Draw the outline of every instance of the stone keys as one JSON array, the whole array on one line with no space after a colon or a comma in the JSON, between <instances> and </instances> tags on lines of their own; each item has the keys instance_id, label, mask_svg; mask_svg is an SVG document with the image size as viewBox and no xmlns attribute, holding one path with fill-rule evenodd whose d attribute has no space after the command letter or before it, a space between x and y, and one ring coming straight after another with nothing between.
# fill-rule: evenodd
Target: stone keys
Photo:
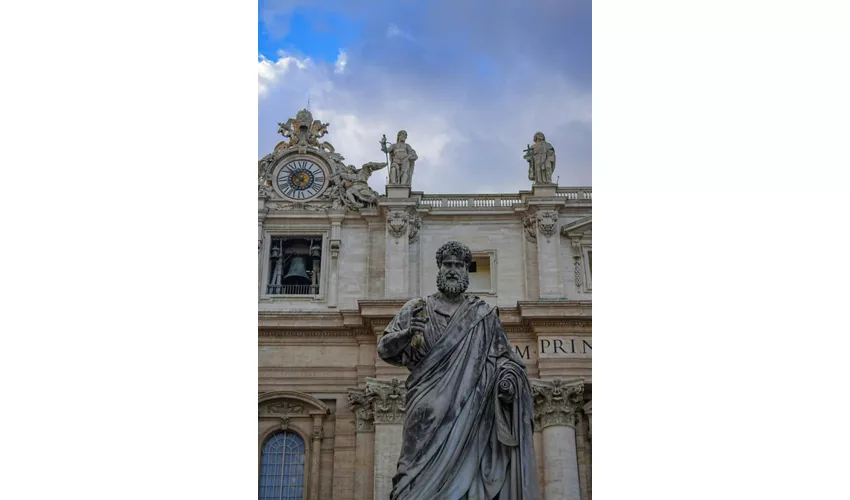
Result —
<instances>
[{"instance_id":1,"label":"stone keys","mask_svg":"<svg viewBox=\"0 0 850 500\"><path fill-rule=\"evenodd\" d=\"M536 184L553 184L552 177L555 167L555 151L552 145L546 141L545 136L542 132L536 132L533 137L533 145L528 145L524 153L524 158L528 163L528 178Z\"/></svg>"}]
</instances>

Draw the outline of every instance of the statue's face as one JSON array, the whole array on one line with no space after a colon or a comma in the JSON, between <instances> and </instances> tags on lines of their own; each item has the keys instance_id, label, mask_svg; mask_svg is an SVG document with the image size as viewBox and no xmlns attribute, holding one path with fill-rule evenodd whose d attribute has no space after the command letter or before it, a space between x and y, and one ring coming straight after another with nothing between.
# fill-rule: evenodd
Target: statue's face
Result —
<instances>
[{"instance_id":1,"label":"statue's face","mask_svg":"<svg viewBox=\"0 0 850 500\"><path fill-rule=\"evenodd\" d=\"M397 136L397 141L402 142L406 141L407 137L407 133L404 131L400 131Z\"/></svg>"},{"instance_id":2,"label":"statue's face","mask_svg":"<svg viewBox=\"0 0 850 500\"><path fill-rule=\"evenodd\" d=\"M469 284L469 279L467 267L461 256L455 255L450 255L442 260L437 279L437 286L439 291L445 295L450 296L456 296L466 291Z\"/></svg>"}]
</instances>

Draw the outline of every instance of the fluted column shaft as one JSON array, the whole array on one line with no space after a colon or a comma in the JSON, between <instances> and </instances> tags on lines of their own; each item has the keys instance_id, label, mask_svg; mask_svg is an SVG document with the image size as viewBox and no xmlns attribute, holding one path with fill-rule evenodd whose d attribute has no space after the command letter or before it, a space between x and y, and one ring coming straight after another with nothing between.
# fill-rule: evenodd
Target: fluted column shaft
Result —
<instances>
[{"instance_id":1,"label":"fluted column shaft","mask_svg":"<svg viewBox=\"0 0 850 500\"><path fill-rule=\"evenodd\" d=\"M575 427L578 420L582 402L583 380L564 382L560 380L547 381L532 380L532 388L535 398L535 420L542 431L543 465L543 494L545 500L581 500Z\"/></svg>"}]
</instances>

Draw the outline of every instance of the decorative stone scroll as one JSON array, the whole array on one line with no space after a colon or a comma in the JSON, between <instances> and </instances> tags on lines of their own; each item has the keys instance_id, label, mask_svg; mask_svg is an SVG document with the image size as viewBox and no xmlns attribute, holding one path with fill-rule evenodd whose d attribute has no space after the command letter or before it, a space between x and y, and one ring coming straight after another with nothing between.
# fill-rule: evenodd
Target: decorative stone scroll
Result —
<instances>
[{"instance_id":1,"label":"decorative stone scroll","mask_svg":"<svg viewBox=\"0 0 850 500\"><path fill-rule=\"evenodd\" d=\"M584 381L580 379L573 380L565 382L559 379L548 381L533 379L532 384L532 392L534 399L534 416L541 430L554 425L565 425L575 427L579 420L583 402Z\"/></svg>"},{"instance_id":2,"label":"decorative stone scroll","mask_svg":"<svg viewBox=\"0 0 850 500\"><path fill-rule=\"evenodd\" d=\"M374 432L374 421L373 402L371 397L367 397L363 389L348 389L348 396L349 404L354 412L356 425L356 432Z\"/></svg>"},{"instance_id":3,"label":"decorative stone scroll","mask_svg":"<svg viewBox=\"0 0 850 500\"><path fill-rule=\"evenodd\" d=\"M526 238L533 243L537 242L535 226L536 222L536 216L532 213L524 216L522 220Z\"/></svg>"},{"instance_id":4,"label":"decorative stone scroll","mask_svg":"<svg viewBox=\"0 0 850 500\"><path fill-rule=\"evenodd\" d=\"M406 401L406 388L402 382L397 379L387 381L370 378L366 378L366 384L365 395L373 401L374 422L377 424L399 424L403 423Z\"/></svg>"},{"instance_id":5,"label":"decorative stone scroll","mask_svg":"<svg viewBox=\"0 0 850 500\"><path fill-rule=\"evenodd\" d=\"M411 243L415 242L418 236L422 221L420 217L414 213L410 213L408 224L409 226L408 236Z\"/></svg>"}]
</instances>

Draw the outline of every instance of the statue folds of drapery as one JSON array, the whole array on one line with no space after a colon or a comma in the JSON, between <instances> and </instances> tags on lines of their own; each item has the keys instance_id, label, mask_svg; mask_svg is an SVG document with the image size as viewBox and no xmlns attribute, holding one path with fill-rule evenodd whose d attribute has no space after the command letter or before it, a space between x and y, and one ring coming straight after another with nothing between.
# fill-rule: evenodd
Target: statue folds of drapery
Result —
<instances>
[{"instance_id":1,"label":"statue folds of drapery","mask_svg":"<svg viewBox=\"0 0 850 500\"><path fill-rule=\"evenodd\" d=\"M378 346L378 353L388 363L406 367L411 371L407 381L407 401L403 429L403 443L390 500L540 500L540 493L532 437L533 402L530 385L523 362L511 348L495 308L476 297L467 294L454 312L448 313L435 295L408 302L388 326ZM405 335L414 311L423 299L425 316L424 346L414 349Z\"/></svg>"}]
</instances>

